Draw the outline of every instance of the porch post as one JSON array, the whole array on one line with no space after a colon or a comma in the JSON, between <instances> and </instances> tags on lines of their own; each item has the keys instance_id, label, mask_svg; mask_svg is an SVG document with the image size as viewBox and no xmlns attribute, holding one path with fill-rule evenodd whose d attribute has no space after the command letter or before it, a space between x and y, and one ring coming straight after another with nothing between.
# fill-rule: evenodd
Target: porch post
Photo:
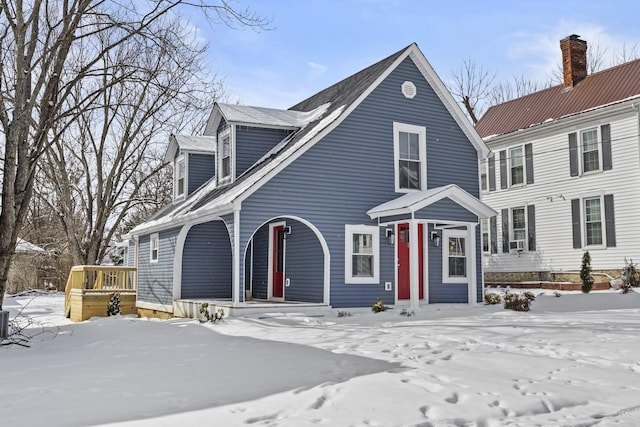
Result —
<instances>
[{"instance_id":1,"label":"porch post","mask_svg":"<svg viewBox=\"0 0 640 427\"><path fill-rule=\"evenodd\" d=\"M240 286L240 213L240 209L234 209L234 221L233 225L234 231L232 250L232 300L234 304L241 302L240 297L241 297Z\"/></svg>"},{"instance_id":2,"label":"porch post","mask_svg":"<svg viewBox=\"0 0 640 427\"><path fill-rule=\"evenodd\" d=\"M418 250L420 242L418 240L419 236L418 229L418 223L413 218L409 223L409 229L410 237L409 235L410 273L410 304L412 308L418 308L419 304L419 248Z\"/></svg>"},{"instance_id":3,"label":"porch post","mask_svg":"<svg viewBox=\"0 0 640 427\"><path fill-rule=\"evenodd\" d=\"M470 223L467 225L468 243L469 241L468 247L469 255L467 263L471 264L467 266L467 270L469 273L468 298L468 304L477 304L477 274L476 251L477 251L476 244L476 230L477 224Z\"/></svg>"}]
</instances>

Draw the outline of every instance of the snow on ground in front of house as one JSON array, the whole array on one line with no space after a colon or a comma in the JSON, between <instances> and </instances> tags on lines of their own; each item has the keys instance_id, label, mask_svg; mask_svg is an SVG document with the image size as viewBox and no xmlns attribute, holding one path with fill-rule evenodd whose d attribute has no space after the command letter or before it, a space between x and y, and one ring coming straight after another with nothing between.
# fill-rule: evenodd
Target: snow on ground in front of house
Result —
<instances>
[{"instance_id":1,"label":"snow on ground in front of house","mask_svg":"<svg viewBox=\"0 0 640 427\"><path fill-rule=\"evenodd\" d=\"M250 316L226 318L219 323L202 325L191 319L148 320L127 316L96 318L75 325L62 317L64 295L5 298L4 305L13 315L26 305L22 312L47 325L47 329L30 329L35 335L28 348L13 345L0 347L0 417L2 425L81 426L107 424L120 426L256 425L277 426L536 426L637 426L640 412L640 294L562 292L560 298L549 292L538 296L529 313L502 310L502 306L433 305L416 310L415 315L403 316L399 308L376 314L367 309L306 309L297 313L267 312Z\"/></svg>"}]
</instances>

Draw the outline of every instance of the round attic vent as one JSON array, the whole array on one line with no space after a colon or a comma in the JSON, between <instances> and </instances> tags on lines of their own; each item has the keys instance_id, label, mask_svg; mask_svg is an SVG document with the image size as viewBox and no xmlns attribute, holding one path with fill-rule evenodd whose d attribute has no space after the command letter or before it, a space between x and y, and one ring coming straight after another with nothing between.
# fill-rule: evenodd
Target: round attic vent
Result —
<instances>
[{"instance_id":1,"label":"round attic vent","mask_svg":"<svg viewBox=\"0 0 640 427\"><path fill-rule=\"evenodd\" d=\"M415 97L417 92L416 86L415 86L413 82L409 81L404 81L401 86L402 94L407 98L411 99Z\"/></svg>"}]
</instances>

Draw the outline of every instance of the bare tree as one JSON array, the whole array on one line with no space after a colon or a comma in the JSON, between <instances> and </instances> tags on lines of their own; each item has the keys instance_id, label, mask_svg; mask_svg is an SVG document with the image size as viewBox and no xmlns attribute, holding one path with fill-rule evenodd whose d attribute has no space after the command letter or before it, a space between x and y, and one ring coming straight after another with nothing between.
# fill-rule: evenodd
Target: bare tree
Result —
<instances>
[{"instance_id":1,"label":"bare tree","mask_svg":"<svg viewBox=\"0 0 640 427\"><path fill-rule=\"evenodd\" d=\"M0 123L4 141L2 161L2 203L0 213L0 311L2 306L8 273L18 235L23 225L33 193L36 170L42 155L67 132L66 124L75 122L71 120L99 97L99 93L83 92L78 89L85 81L104 75L103 58L131 39L147 40L151 44L156 37L156 22L193 2L177 0L136 1L80 0L57 1L41 0L0 0ZM268 23L250 12L237 11L225 0L221 0L214 5L204 1L196 3L211 16L228 24L264 28ZM116 29L118 34L101 49L85 49L98 35ZM96 90L101 92L110 88L104 87Z\"/></svg>"},{"instance_id":2,"label":"bare tree","mask_svg":"<svg viewBox=\"0 0 640 427\"><path fill-rule=\"evenodd\" d=\"M485 110L485 100L490 96L493 83L495 79L495 75L486 70L482 67L477 67L475 61L471 59L465 59L459 70L453 73L453 82L449 85L449 89L453 96L458 99L464 107L474 125Z\"/></svg>"}]
</instances>

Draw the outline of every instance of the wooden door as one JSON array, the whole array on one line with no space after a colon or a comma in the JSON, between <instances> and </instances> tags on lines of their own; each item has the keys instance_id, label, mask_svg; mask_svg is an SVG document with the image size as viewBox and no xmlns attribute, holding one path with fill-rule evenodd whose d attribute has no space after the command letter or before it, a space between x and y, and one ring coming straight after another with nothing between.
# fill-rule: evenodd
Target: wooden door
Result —
<instances>
[{"instance_id":1,"label":"wooden door","mask_svg":"<svg viewBox=\"0 0 640 427\"><path fill-rule=\"evenodd\" d=\"M272 296L276 298L282 298L284 291L284 225L273 227L273 240L272 257Z\"/></svg>"},{"instance_id":2,"label":"wooden door","mask_svg":"<svg viewBox=\"0 0 640 427\"><path fill-rule=\"evenodd\" d=\"M410 228L408 223L404 223L397 226L397 249L398 259L397 276L398 300L406 300L410 299L410 250L418 250L419 288L419 299L424 299L424 289L423 242L423 224L418 225L418 245L411 245L410 238Z\"/></svg>"}]
</instances>

